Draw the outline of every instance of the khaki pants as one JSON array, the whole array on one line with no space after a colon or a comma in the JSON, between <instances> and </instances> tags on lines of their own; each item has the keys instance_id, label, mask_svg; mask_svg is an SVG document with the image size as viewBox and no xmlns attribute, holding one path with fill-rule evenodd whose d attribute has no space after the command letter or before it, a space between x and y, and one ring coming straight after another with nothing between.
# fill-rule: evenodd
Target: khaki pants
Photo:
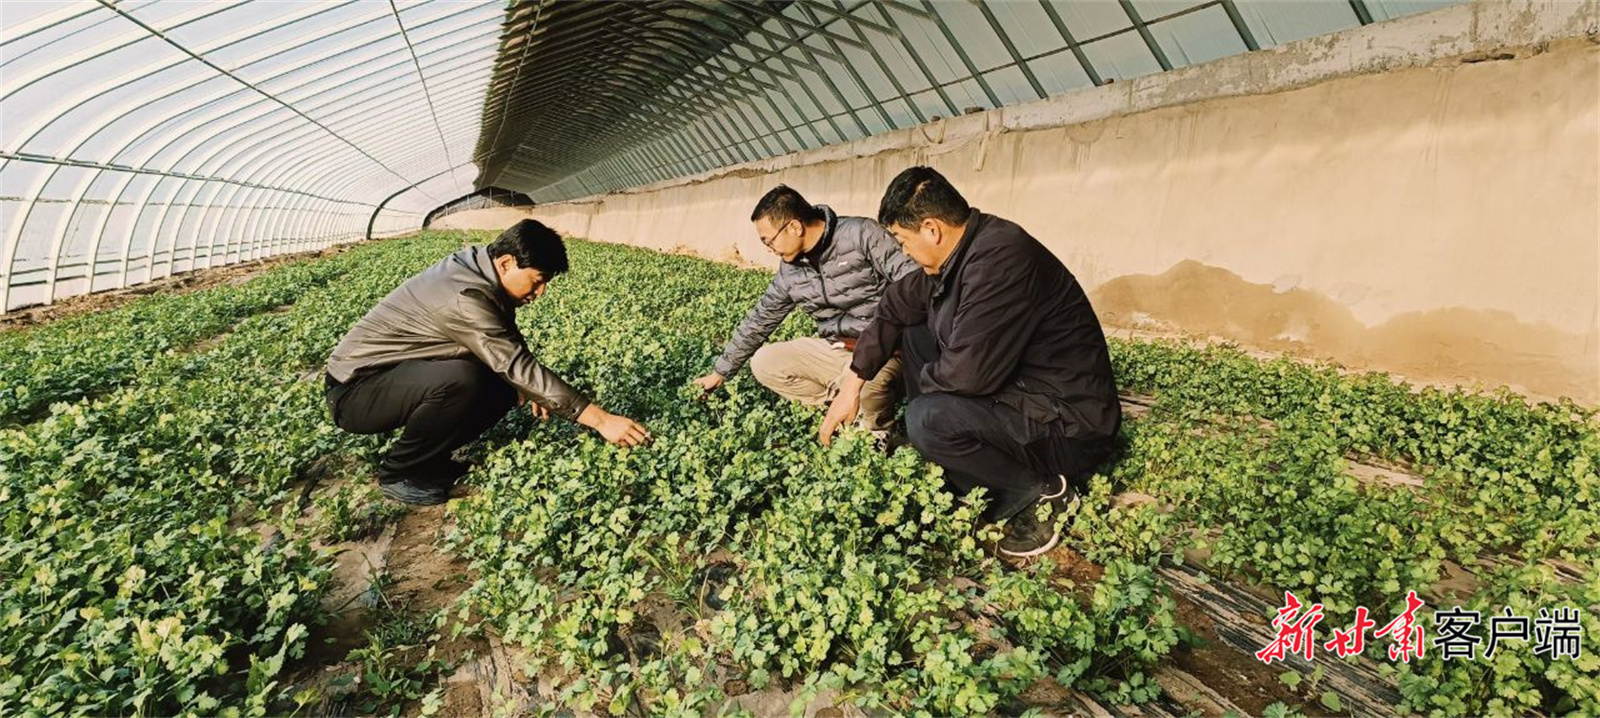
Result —
<instances>
[{"instance_id":1,"label":"khaki pants","mask_svg":"<svg viewBox=\"0 0 1600 718\"><path fill-rule=\"evenodd\" d=\"M749 368L760 383L785 398L811 406L827 406L837 393L841 380L849 370L852 351L815 336L763 345L750 359ZM870 430L884 430L891 427L895 415L895 402L899 394L896 380L902 363L896 358L890 361L879 374L862 388L860 426Z\"/></svg>"}]
</instances>

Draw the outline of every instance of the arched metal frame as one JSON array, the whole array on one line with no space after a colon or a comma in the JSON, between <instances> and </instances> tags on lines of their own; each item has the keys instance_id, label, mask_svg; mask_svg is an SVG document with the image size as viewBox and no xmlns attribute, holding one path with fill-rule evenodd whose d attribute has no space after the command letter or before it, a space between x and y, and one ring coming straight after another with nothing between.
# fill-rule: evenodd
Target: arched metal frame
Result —
<instances>
[{"instance_id":1,"label":"arched metal frame","mask_svg":"<svg viewBox=\"0 0 1600 718\"><path fill-rule=\"evenodd\" d=\"M1415 12L1455 0L1007 0L789 0L580 2L576 0L310 2L266 7L237 0L183 6L163 0L71 0L0 27L0 112L8 119L0 159L0 248L0 311L74 292L126 285L182 271L410 230L447 201L493 185L548 202L607 192L910 127L968 111L1039 99Z\"/></svg>"},{"instance_id":2,"label":"arched metal frame","mask_svg":"<svg viewBox=\"0 0 1600 718\"><path fill-rule=\"evenodd\" d=\"M0 154L0 174L25 164L44 169L23 177L0 222L0 308L15 308L18 288L40 285L46 303L60 295L57 282L81 282L84 291L158 278L176 271L320 247L366 236L369 218L380 236L418 227L428 210L471 189L472 172L463 169L479 124L482 98L502 30L503 4L305 3L189 47L173 38L174 31L206 21L218 27L241 3L213 3L181 9L151 24L139 18L144 6L97 0L72 3L5 28L0 52L30 38L71 37L97 14L125 26L101 40L39 63L49 45L1 59L0 103L27 102L21 121L10 121ZM80 69L138 43L166 45L145 67L106 66L87 80ZM174 78L153 93L127 91L148 86L151 76ZM232 55L226 67L207 58L225 50ZM387 195L399 195L381 214L373 209ZM153 104L167 111L157 118L141 110ZM27 258L18 251L26 236L33 240ZM302 63L274 61L295 54L306 55ZM59 149L57 157L34 149L42 145ZM110 105L100 98L125 97ZM87 247L69 254L69 244Z\"/></svg>"},{"instance_id":3,"label":"arched metal frame","mask_svg":"<svg viewBox=\"0 0 1600 718\"><path fill-rule=\"evenodd\" d=\"M1031 100L1364 24L1426 8L1378 0L1337 0L1275 5L1269 0L861 0L703 3L683 0L631 3L604 9L580 3L522 0L508 10L508 35L485 104L485 132L479 141L484 183L515 189L545 203L606 192L922 124L936 117Z\"/></svg>"}]
</instances>

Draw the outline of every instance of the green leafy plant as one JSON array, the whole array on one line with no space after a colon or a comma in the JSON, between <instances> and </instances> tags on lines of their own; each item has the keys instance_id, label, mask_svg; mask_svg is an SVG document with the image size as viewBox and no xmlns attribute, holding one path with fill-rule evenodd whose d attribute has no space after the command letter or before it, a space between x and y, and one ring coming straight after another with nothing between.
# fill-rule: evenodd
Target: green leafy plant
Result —
<instances>
[{"instance_id":1,"label":"green leafy plant","mask_svg":"<svg viewBox=\"0 0 1600 718\"><path fill-rule=\"evenodd\" d=\"M369 484L354 485L347 483L312 500L317 518L312 528L312 534L327 543L334 543L369 538L407 513L404 505L384 500L375 488Z\"/></svg>"},{"instance_id":2,"label":"green leafy plant","mask_svg":"<svg viewBox=\"0 0 1600 718\"><path fill-rule=\"evenodd\" d=\"M1511 395L1413 389L1386 376L1249 356L1234 347L1112 340L1113 364L1124 389L1151 397L1149 411L1125 422L1119 455L1061 519L1067 543L1104 569L1096 580L1068 581L1049 561L1014 570L985 555L977 501L946 493L940 472L908 448L886 457L854 431L825 451L813 442L817 412L780 401L743 375L703 402L684 386L708 364L770 276L682 257L573 241L572 272L518 319L540 358L607 407L645 420L658 440L647 448L621 450L566 422L541 423L517 411L474 448L476 494L457 503L450 545L478 569L465 605L508 643L522 646L555 689L551 704L610 714L738 714L740 692L793 689L798 710L823 697L882 713L1016 713L1028 685L1049 678L1117 703L1150 700L1158 691L1150 673L1184 636L1155 568L1196 554L1214 574L1325 603L1328 625L1345 622L1358 604L1386 614L1406 589L1427 590L1452 562L1476 578L1464 605L1481 610L1598 605L1600 428L1593 412L1565 402L1531 405ZM430 234L363 245L324 261L287 265L239 287L139 300L115 311L0 336L0 711L3 715L273 714L310 702L282 687L284 663L299 655L329 580L330 560L309 539L348 540L393 518L354 487L317 498L321 525L295 526L296 484L317 460L336 454L372 461L382 442L341 433L328 423L315 370L350 323L398 283L460 245L461 235ZM1408 712L1438 714L1600 714L1600 627L1587 612L1583 660L1551 659L1516 646L1490 661L1439 661L1435 655L1392 669ZM356 657L373 711L440 700L428 684L441 668L417 646L428 621L388 620ZM1356 475L1353 461L1385 464L1418 478L1400 486ZM1312 678L1297 689L1333 713L1345 702ZM1114 508L1113 494L1133 489L1157 498L1152 505ZM780 341L810 330L797 315L773 337ZM283 537L265 542L256 521L275 522Z\"/></svg>"},{"instance_id":3,"label":"green leafy plant","mask_svg":"<svg viewBox=\"0 0 1600 718\"><path fill-rule=\"evenodd\" d=\"M434 261L457 242L436 236L367 245L329 260L320 270L288 270L284 295L300 297L286 312L250 314L204 353L153 351L139 321L48 325L7 337L6 342L42 341L23 350L42 358L64 347L95 347L91 355L140 357L138 369L99 387L93 397L58 403L50 415L0 431L0 673L0 715L167 715L186 712L259 715L279 710L278 676L285 661L304 651L305 625L317 618L331 563L291 528L279 541L265 541L247 519L286 500L289 486L318 457L363 446L328 426L318 385L298 379L323 359L346 325L403 278ZM328 281L358 265L370 270L338 282ZM158 315L180 306L151 300ZM166 331L158 321L147 328L153 336ZM261 302L275 307L283 297L267 297ZM129 312L147 312L138 301Z\"/></svg>"}]
</instances>

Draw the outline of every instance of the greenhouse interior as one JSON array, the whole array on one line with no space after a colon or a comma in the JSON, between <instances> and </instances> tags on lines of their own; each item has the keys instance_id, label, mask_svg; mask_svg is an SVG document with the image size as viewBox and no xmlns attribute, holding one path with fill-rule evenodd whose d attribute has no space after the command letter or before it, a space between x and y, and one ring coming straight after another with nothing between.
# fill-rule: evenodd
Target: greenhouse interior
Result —
<instances>
[{"instance_id":1,"label":"greenhouse interior","mask_svg":"<svg viewBox=\"0 0 1600 718\"><path fill-rule=\"evenodd\" d=\"M0 31L0 715L9 716L1238 716L1595 716L1600 705L1600 0L1 0Z\"/></svg>"}]
</instances>

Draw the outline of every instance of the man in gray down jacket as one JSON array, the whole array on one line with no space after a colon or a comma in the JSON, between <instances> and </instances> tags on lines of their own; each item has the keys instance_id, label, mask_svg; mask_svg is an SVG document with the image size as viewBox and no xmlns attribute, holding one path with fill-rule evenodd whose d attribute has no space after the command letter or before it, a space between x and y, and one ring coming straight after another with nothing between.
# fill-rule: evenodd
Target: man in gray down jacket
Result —
<instances>
[{"instance_id":1,"label":"man in gray down jacket","mask_svg":"<svg viewBox=\"0 0 1600 718\"><path fill-rule=\"evenodd\" d=\"M750 216L761 242L783 260L767 290L739 325L711 373L693 380L706 392L714 390L747 363L758 382L784 397L811 406L825 406L834 397L849 367L856 340L873 317L885 289L891 282L915 271L917 266L881 226L867 218L839 216L827 206L809 204L796 190L780 185L763 196ZM860 391L861 425L882 437L893 421L899 360L891 360ZM767 340L797 305L812 317L817 326L818 336L768 344Z\"/></svg>"},{"instance_id":2,"label":"man in gray down jacket","mask_svg":"<svg viewBox=\"0 0 1600 718\"><path fill-rule=\"evenodd\" d=\"M402 284L359 320L334 349L326 365L325 394L334 421L340 428L361 435L403 430L379 466L380 490L390 499L413 504L444 503L452 484L468 467L451 459L452 451L480 436L516 405L531 400L535 414L544 419L552 413L598 431L608 442L624 446L640 445L651 438L644 427L627 418L604 411L534 358L515 322L515 310L545 293L549 282L569 268L564 244L557 233L535 220L521 220L486 247L470 247L454 253Z\"/></svg>"}]
</instances>

